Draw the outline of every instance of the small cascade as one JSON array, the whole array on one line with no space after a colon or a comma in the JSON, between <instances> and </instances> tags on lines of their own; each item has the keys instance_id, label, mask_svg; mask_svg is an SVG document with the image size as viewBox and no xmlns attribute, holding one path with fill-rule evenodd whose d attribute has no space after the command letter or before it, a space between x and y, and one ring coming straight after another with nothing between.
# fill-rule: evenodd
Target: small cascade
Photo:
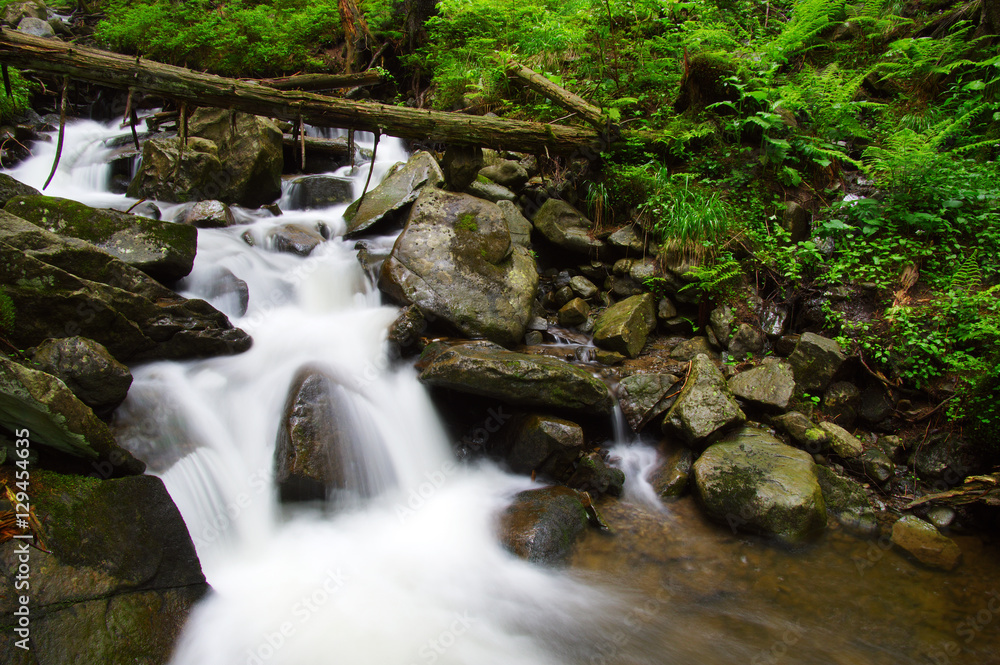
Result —
<instances>
[{"instance_id":1,"label":"small cascade","mask_svg":"<svg viewBox=\"0 0 1000 665\"><path fill-rule=\"evenodd\" d=\"M667 509L650 482L650 477L662 460L654 444L633 433L627 422L620 405L616 402L612 417L614 440L608 444L611 464L625 473L624 500L647 508L656 512L665 513Z\"/></svg>"}]
</instances>

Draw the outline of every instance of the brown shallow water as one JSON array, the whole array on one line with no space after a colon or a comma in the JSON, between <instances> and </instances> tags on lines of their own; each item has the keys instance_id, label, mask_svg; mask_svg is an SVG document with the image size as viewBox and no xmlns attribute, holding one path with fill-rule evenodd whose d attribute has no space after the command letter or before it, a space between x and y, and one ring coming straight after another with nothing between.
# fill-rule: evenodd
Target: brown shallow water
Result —
<instances>
[{"instance_id":1,"label":"brown shallow water","mask_svg":"<svg viewBox=\"0 0 1000 665\"><path fill-rule=\"evenodd\" d=\"M689 496L669 505L665 515L622 501L608 501L600 507L615 533L588 532L575 548L571 566L577 572L625 593L629 600L622 615L612 620L612 629L598 641L590 663L749 664L924 665L966 664L975 665L1000 664L1000 547L975 537L954 536L963 551L963 563L953 572L933 571L911 561L890 546L887 538L859 538L832 526L821 539L792 549L707 521Z\"/></svg>"}]
</instances>

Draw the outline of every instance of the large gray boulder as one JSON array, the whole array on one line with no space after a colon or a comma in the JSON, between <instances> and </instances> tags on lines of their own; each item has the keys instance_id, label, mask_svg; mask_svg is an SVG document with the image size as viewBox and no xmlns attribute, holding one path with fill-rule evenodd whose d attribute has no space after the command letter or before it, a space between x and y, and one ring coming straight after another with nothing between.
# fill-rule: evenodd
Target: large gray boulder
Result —
<instances>
[{"instance_id":1,"label":"large gray boulder","mask_svg":"<svg viewBox=\"0 0 1000 665\"><path fill-rule=\"evenodd\" d=\"M568 557L577 538L586 530L589 520L587 511L578 492L562 485L521 492L515 496L512 503L500 516L499 532L501 543L511 552L528 561L542 563L560 563Z\"/></svg>"},{"instance_id":2,"label":"large gray boulder","mask_svg":"<svg viewBox=\"0 0 1000 665\"><path fill-rule=\"evenodd\" d=\"M179 635L195 603L209 591L190 534L159 477L140 476L111 480L62 475L39 469L31 469L31 508L37 520L38 536L46 551L30 548L30 587L14 592L27 541L14 539L0 544L0 583L8 591L0 595L0 606L7 634L0 642L0 662L12 665L62 665L70 663L97 663L111 665L168 663ZM13 625L21 594L29 595L30 651L17 648ZM14 467L0 467L0 481L14 488Z\"/></svg>"},{"instance_id":3,"label":"large gray boulder","mask_svg":"<svg viewBox=\"0 0 1000 665\"><path fill-rule=\"evenodd\" d=\"M918 561L930 567L945 570L952 570L959 565L962 555L961 550L954 541L939 533L936 527L914 515L906 515L893 524L891 537L893 544L907 552Z\"/></svg>"},{"instance_id":4,"label":"large gray boulder","mask_svg":"<svg viewBox=\"0 0 1000 665\"><path fill-rule=\"evenodd\" d=\"M539 209L532 220L535 228L552 243L567 250L578 253L592 255L604 249L604 242L592 237L590 233L593 228L593 223L569 204L557 199L548 199Z\"/></svg>"},{"instance_id":5,"label":"large gray boulder","mask_svg":"<svg viewBox=\"0 0 1000 665\"><path fill-rule=\"evenodd\" d=\"M444 174L434 157L426 151L421 151L412 155L407 163L390 172L374 189L366 193L364 197L353 202L343 214L347 227L344 237L350 239L366 233L384 229L394 222L398 222L408 206L416 200L422 188L426 186L439 187L444 184Z\"/></svg>"},{"instance_id":6,"label":"large gray boulder","mask_svg":"<svg viewBox=\"0 0 1000 665\"><path fill-rule=\"evenodd\" d=\"M299 224L284 224L269 230L265 240L265 245L277 252L292 253L301 256L307 256L325 241L323 237L319 232Z\"/></svg>"},{"instance_id":7,"label":"large gray boulder","mask_svg":"<svg viewBox=\"0 0 1000 665\"><path fill-rule=\"evenodd\" d=\"M645 344L649 334L657 325L653 294L645 293L622 300L608 308L596 319L593 339L596 346L609 350L618 352L633 358L637 357Z\"/></svg>"},{"instance_id":8,"label":"large gray boulder","mask_svg":"<svg viewBox=\"0 0 1000 665\"><path fill-rule=\"evenodd\" d=\"M790 366L786 363L778 361L766 363L736 375L729 379L728 385L735 396L763 409L786 410L794 393L795 383L794 376Z\"/></svg>"},{"instance_id":9,"label":"large gray boulder","mask_svg":"<svg viewBox=\"0 0 1000 665\"><path fill-rule=\"evenodd\" d=\"M6 211L54 233L86 241L162 282L175 282L191 272L197 248L197 230L193 227L154 220L109 209L95 209L72 200L43 196L19 196L11 199L5 206Z\"/></svg>"},{"instance_id":10,"label":"large gray boulder","mask_svg":"<svg viewBox=\"0 0 1000 665\"><path fill-rule=\"evenodd\" d=\"M823 495L812 458L808 453L784 444L762 430L745 427L705 450L692 467L698 499L712 518L724 522L734 529L744 528L777 537L788 542L798 542L825 527L827 518Z\"/></svg>"},{"instance_id":11,"label":"large gray boulder","mask_svg":"<svg viewBox=\"0 0 1000 665\"><path fill-rule=\"evenodd\" d=\"M664 419L663 428L664 433L677 436L686 444L699 450L727 431L744 423L747 418L735 401L722 373L708 357L702 354L695 357L691 362L691 367L683 389Z\"/></svg>"},{"instance_id":12,"label":"large gray boulder","mask_svg":"<svg viewBox=\"0 0 1000 665\"><path fill-rule=\"evenodd\" d=\"M520 191L528 181L529 176L527 170L519 162L512 160L501 160L498 162L480 169L479 174L500 185L515 192Z\"/></svg>"},{"instance_id":13,"label":"large gray boulder","mask_svg":"<svg viewBox=\"0 0 1000 665\"><path fill-rule=\"evenodd\" d=\"M0 425L14 433L23 429L28 429L32 445L46 446L83 461L97 471L106 470L106 476L120 476L141 474L146 466L117 444L107 426L55 376L17 364L0 354Z\"/></svg>"},{"instance_id":14,"label":"large gray boulder","mask_svg":"<svg viewBox=\"0 0 1000 665\"><path fill-rule=\"evenodd\" d=\"M794 373L797 386L799 391L819 396L827 387L845 360L845 356L837 342L813 333L804 333L800 337L793 352L787 359Z\"/></svg>"},{"instance_id":15,"label":"large gray boulder","mask_svg":"<svg viewBox=\"0 0 1000 665\"><path fill-rule=\"evenodd\" d=\"M25 16L17 25L17 31L34 37L51 38L55 38L55 32L51 25L46 20L29 16Z\"/></svg>"},{"instance_id":16,"label":"large gray boulder","mask_svg":"<svg viewBox=\"0 0 1000 665\"><path fill-rule=\"evenodd\" d=\"M349 203L354 200L353 191L353 181L349 178L327 175L308 175L296 178L290 183L288 197L291 202L290 208L296 210L303 210L320 209L343 203Z\"/></svg>"},{"instance_id":17,"label":"large gray boulder","mask_svg":"<svg viewBox=\"0 0 1000 665\"><path fill-rule=\"evenodd\" d=\"M132 381L132 376L127 366L115 360L105 347L90 339L76 336L64 338L46 340L34 350L32 361L37 369L57 377L85 404L99 414L108 414L124 401Z\"/></svg>"},{"instance_id":18,"label":"large gray boulder","mask_svg":"<svg viewBox=\"0 0 1000 665\"><path fill-rule=\"evenodd\" d=\"M229 204L234 203L253 208L272 202L281 195L281 176L283 164L281 131L272 121L248 114L221 109L200 108L189 119L187 145L179 137L150 139L143 146L142 163L126 192L130 197L182 202L216 199Z\"/></svg>"},{"instance_id":19,"label":"large gray boulder","mask_svg":"<svg viewBox=\"0 0 1000 665\"><path fill-rule=\"evenodd\" d=\"M21 348L33 347L48 339L79 335L100 342L120 362L191 358L243 352L251 345L251 339L246 333L233 327L225 316L204 301L184 299L146 275L90 244L71 238L64 238L0 210L0 282L14 305L18 324L7 335L8 340Z\"/></svg>"},{"instance_id":20,"label":"large gray boulder","mask_svg":"<svg viewBox=\"0 0 1000 665\"><path fill-rule=\"evenodd\" d=\"M620 406L632 430L638 432L647 424L666 411L672 406L680 389L680 378L672 374L657 374L636 374L625 377L619 382L618 394Z\"/></svg>"},{"instance_id":21,"label":"large gray boulder","mask_svg":"<svg viewBox=\"0 0 1000 665\"><path fill-rule=\"evenodd\" d=\"M432 359L418 378L427 385L498 399L508 403L539 408L571 410L591 415L610 413L614 403L606 385L587 371L558 358L546 356L522 354L504 350L458 345L444 351Z\"/></svg>"},{"instance_id":22,"label":"large gray boulder","mask_svg":"<svg viewBox=\"0 0 1000 665\"><path fill-rule=\"evenodd\" d=\"M17 26L24 17L30 17L43 20L47 19L47 12L45 3L38 0L22 0L8 3L4 8L3 21L6 25L13 26Z\"/></svg>"},{"instance_id":23,"label":"large gray boulder","mask_svg":"<svg viewBox=\"0 0 1000 665\"><path fill-rule=\"evenodd\" d=\"M512 244L506 220L497 205L466 195L429 188L424 190L414 204L403 232L399 236L388 259L383 264L379 281L380 288L396 301L419 306L424 313L438 317L468 337L482 337L506 346L521 342L531 314L539 279L534 260L523 246Z\"/></svg>"},{"instance_id":24,"label":"large gray boulder","mask_svg":"<svg viewBox=\"0 0 1000 665\"><path fill-rule=\"evenodd\" d=\"M390 467L385 461L385 451L376 445L362 451L355 442L357 422L349 391L317 367L305 367L293 378L276 438L275 455L275 481L282 502L321 500L347 492L359 497L372 497L382 490Z\"/></svg>"}]
</instances>

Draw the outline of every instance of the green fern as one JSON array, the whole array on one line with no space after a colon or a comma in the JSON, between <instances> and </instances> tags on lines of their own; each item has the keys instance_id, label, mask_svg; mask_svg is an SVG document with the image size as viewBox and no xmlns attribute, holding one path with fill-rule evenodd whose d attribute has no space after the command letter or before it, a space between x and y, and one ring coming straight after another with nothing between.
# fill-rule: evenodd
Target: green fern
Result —
<instances>
[{"instance_id":1,"label":"green fern","mask_svg":"<svg viewBox=\"0 0 1000 665\"><path fill-rule=\"evenodd\" d=\"M704 263L694 266L685 273L685 278L692 281L679 290L683 291L692 288L696 288L708 297L718 297L724 299L728 299L738 285L743 275L743 269L740 263L736 260L731 252L725 252L709 263Z\"/></svg>"},{"instance_id":2,"label":"green fern","mask_svg":"<svg viewBox=\"0 0 1000 665\"><path fill-rule=\"evenodd\" d=\"M955 291L972 291L980 289L982 285L982 275L978 260L978 251L973 251L959 266L952 278L950 286L950 290Z\"/></svg>"}]
</instances>

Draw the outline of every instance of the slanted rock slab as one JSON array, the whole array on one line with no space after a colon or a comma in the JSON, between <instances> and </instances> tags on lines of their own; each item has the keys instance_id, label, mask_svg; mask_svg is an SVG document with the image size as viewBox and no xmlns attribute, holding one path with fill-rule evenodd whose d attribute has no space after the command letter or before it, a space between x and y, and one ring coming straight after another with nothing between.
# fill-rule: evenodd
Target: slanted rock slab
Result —
<instances>
[{"instance_id":1,"label":"slanted rock slab","mask_svg":"<svg viewBox=\"0 0 1000 665\"><path fill-rule=\"evenodd\" d=\"M590 255L598 252L604 249L604 243L592 237L590 233L594 224L569 204L557 199L548 199L536 213L532 221L536 229L553 244L573 252Z\"/></svg>"},{"instance_id":2,"label":"slanted rock slab","mask_svg":"<svg viewBox=\"0 0 1000 665\"><path fill-rule=\"evenodd\" d=\"M646 293L628 298L606 309L596 320L594 331L594 344L605 349L618 352L633 358L637 357L645 344L649 334L656 326L653 294Z\"/></svg>"},{"instance_id":3,"label":"slanted rock slab","mask_svg":"<svg viewBox=\"0 0 1000 665\"><path fill-rule=\"evenodd\" d=\"M743 424L747 418L736 403L722 373L705 354L694 357L683 389L664 419L663 428L664 433L679 436L683 442L699 450L728 430Z\"/></svg>"},{"instance_id":4,"label":"slanted rock slab","mask_svg":"<svg viewBox=\"0 0 1000 665\"><path fill-rule=\"evenodd\" d=\"M412 155L405 165L392 171L380 184L349 206L343 215L348 228L343 236L348 239L386 228L393 222L397 222L407 207L416 200L423 186L439 187L444 184L444 174L434 157L426 151L421 151Z\"/></svg>"},{"instance_id":5,"label":"slanted rock slab","mask_svg":"<svg viewBox=\"0 0 1000 665\"><path fill-rule=\"evenodd\" d=\"M735 375L729 380L728 384L734 395L761 408L786 410L794 392L795 383L793 373L790 366L786 363L778 361L766 363Z\"/></svg>"}]
</instances>

